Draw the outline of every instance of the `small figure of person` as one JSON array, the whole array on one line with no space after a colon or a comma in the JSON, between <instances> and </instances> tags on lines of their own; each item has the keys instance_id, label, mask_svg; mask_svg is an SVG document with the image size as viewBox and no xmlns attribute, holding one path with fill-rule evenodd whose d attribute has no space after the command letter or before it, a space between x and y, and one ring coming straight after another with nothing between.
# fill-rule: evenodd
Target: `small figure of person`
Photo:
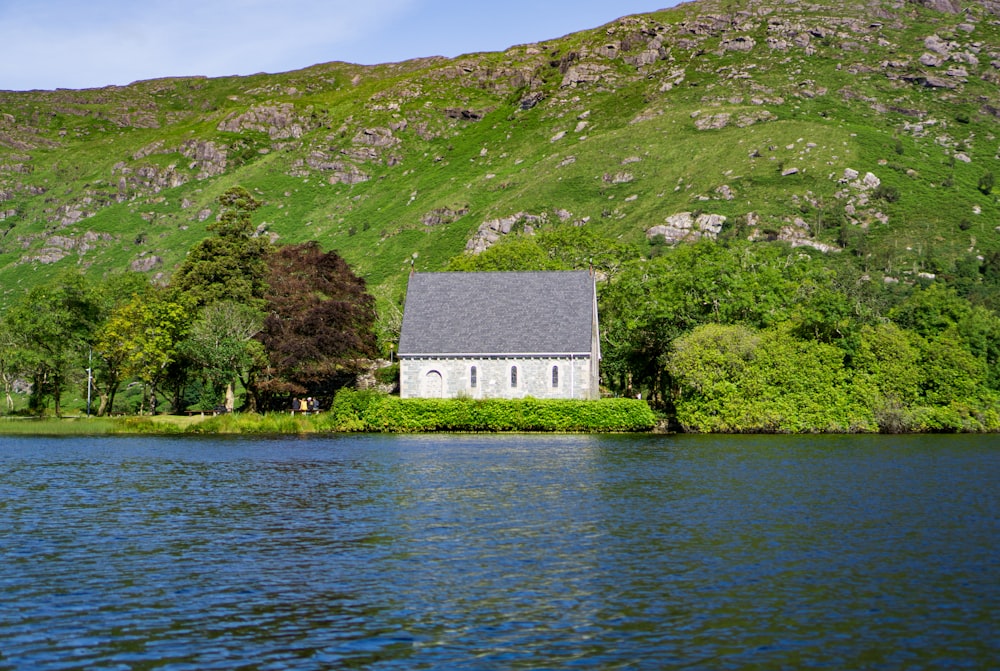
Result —
<instances>
[{"instance_id":1,"label":"small figure of person","mask_svg":"<svg viewBox=\"0 0 1000 671\"><path fill-rule=\"evenodd\" d=\"M299 410L304 414L308 414L308 401L305 397L299 400Z\"/></svg>"},{"instance_id":2,"label":"small figure of person","mask_svg":"<svg viewBox=\"0 0 1000 671\"><path fill-rule=\"evenodd\" d=\"M310 397L310 408L313 413L319 413L319 403L318 399L314 397Z\"/></svg>"},{"instance_id":3,"label":"small figure of person","mask_svg":"<svg viewBox=\"0 0 1000 671\"><path fill-rule=\"evenodd\" d=\"M300 406L299 398L293 397L291 401L291 415L294 416L296 411Z\"/></svg>"}]
</instances>

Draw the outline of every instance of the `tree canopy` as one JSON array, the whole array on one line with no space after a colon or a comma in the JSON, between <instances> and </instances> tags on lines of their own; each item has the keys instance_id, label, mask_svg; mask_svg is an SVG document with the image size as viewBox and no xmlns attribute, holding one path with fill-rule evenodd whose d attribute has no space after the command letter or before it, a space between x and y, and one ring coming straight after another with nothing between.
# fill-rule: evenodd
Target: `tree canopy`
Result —
<instances>
[{"instance_id":1,"label":"tree canopy","mask_svg":"<svg viewBox=\"0 0 1000 671\"><path fill-rule=\"evenodd\" d=\"M194 309L220 301L232 301L258 307L263 305L266 288L267 256L274 248L268 237L256 236L251 216L262 204L243 187L233 187L218 198L222 209L219 219L206 228L216 235L204 239L193 247L174 275L171 285L185 304Z\"/></svg>"},{"instance_id":2,"label":"tree canopy","mask_svg":"<svg viewBox=\"0 0 1000 671\"><path fill-rule=\"evenodd\" d=\"M375 354L374 320L374 298L367 293L364 281L353 273L345 261L334 252L323 252L316 241L280 247L269 258L267 312L261 336L268 358L268 366L260 385L272 393L324 393L343 381L343 376L357 373L364 360Z\"/></svg>"}]
</instances>

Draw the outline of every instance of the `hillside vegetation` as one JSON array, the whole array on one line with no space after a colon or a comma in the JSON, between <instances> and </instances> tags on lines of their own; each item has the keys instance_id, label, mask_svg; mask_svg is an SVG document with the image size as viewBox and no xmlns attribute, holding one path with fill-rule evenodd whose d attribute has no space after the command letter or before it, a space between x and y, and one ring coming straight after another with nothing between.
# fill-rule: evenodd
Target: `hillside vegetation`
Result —
<instances>
[{"instance_id":1,"label":"hillside vegetation","mask_svg":"<svg viewBox=\"0 0 1000 671\"><path fill-rule=\"evenodd\" d=\"M378 300L382 348L391 342L409 270L597 266L606 328L606 375L612 392L644 389L672 412L685 383L670 367L671 342L708 323L743 326L781 342L786 333L837 348L847 368L857 359L862 330L890 322L923 339L943 337L948 325L966 324L957 344L982 362L981 380L996 380L995 311L1000 289L1000 137L1000 4L951 0L784 3L773 0L702 0L538 44L450 59L434 58L368 67L332 62L289 73L212 79L180 77L84 91L0 92L0 305L7 305L71 267L96 280L130 268L164 284L219 214L219 197L233 186L247 187L263 204L256 213L257 233L279 244L316 240L348 261ZM932 284L940 301L961 301L936 328L925 324L903 305ZM690 288L685 310L646 287L652 274ZM689 428L775 428L781 417L746 424L690 419ZM980 349L972 348L966 309L987 324ZM870 414L836 423L839 430L864 430L876 424ZM728 273L756 275L758 267L774 274L771 285L735 280ZM753 296L743 311L724 308ZM972 405L992 408L989 397Z\"/></svg>"},{"instance_id":2,"label":"hillside vegetation","mask_svg":"<svg viewBox=\"0 0 1000 671\"><path fill-rule=\"evenodd\" d=\"M724 227L747 227L746 233L838 246L839 227L845 220L871 260L871 270L891 275L942 270L966 253L984 254L998 249L996 195L976 188L984 174L999 172L1000 18L976 2L949 14L905 2L753 2L698 2L660 13L628 17L598 29L508 51L367 67L332 62L285 74L213 79L166 79L92 90L0 93L0 279L5 297L70 263L102 273L130 266L155 276L171 271L217 213L215 200L228 186L243 185L267 202L259 216L262 231L289 243L315 239L345 256L371 284L395 283L416 255L419 270L439 270L474 239L482 245L510 226L584 225L629 241L643 241L646 231L682 211L726 216ZM894 197L877 200L870 172Z\"/></svg>"}]
</instances>

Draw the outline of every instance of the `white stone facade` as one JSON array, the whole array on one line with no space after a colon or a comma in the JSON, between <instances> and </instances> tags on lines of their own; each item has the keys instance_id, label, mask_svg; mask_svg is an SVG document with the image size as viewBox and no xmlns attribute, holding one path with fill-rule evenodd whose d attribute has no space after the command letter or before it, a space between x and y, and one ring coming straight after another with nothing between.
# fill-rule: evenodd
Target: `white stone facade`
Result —
<instances>
[{"instance_id":1,"label":"white stone facade","mask_svg":"<svg viewBox=\"0 0 1000 671\"><path fill-rule=\"evenodd\" d=\"M485 398L561 398L594 399L599 397L597 367L589 355L545 357L414 357L400 360L400 397L405 398L423 397L452 398L456 397Z\"/></svg>"}]
</instances>

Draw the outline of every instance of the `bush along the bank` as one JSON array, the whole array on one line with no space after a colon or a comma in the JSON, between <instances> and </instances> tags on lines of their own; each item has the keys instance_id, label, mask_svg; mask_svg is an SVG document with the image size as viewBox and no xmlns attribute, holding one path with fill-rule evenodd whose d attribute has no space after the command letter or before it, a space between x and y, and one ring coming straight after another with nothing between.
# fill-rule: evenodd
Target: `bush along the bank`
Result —
<instances>
[{"instance_id":1,"label":"bush along the bank","mask_svg":"<svg viewBox=\"0 0 1000 671\"><path fill-rule=\"evenodd\" d=\"M597 401L535 399L531 398L474 400L466 398L448 399L403 399L378 393L343 390L337 394L329 412L317 419L319 429L334 431L390 432L468 431L479 432L523 431L592 432L625 432L648 431L656 425L655 416L646 403L631 399L605 399Z\"/></svg>"},{"instance_id":2,"label":"bush along the bank","mask_svg":"<svg viewBox=\"0 0 1000 671\"><path fill-rule=\"evenodd\" d=\"M1000 394L989 387L987 365L963 348L959 338L949 333L927 339L891 324L862 329L849 368L845 363L844 351L834 345L798 338L786 327L759 330L737 325L706 324L673 341L667 367L675 386L674 400L677 421L683 431L732 433L749 432L807 433L812 432L994 432L1000 429Z\"/></svg>"}]
</instances>

